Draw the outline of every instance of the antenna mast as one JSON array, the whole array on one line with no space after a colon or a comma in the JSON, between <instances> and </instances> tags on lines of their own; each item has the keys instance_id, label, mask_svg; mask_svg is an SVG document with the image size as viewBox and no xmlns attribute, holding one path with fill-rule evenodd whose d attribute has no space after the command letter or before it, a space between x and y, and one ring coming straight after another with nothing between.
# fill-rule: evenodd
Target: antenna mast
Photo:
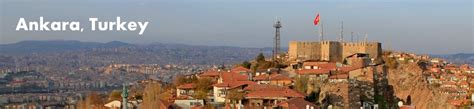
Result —
<instances>
[{"instance_id":1,"label":"antenna mast","mask_svg":"<svg viewBox=\"0 0 474 109\"><path fill-rule=\"evenodd\" d=\"M279 53L280 47L280 29L282 26L280 20L278 18L277 16L275 24L273 26L275 29L274 45L273 55L272 59L273 57L273 61L276 61L276 59Z\"/></svg>"},{"instance_id":2,"label":"antenna mast","mask_svg":"<svg viewBox=\"0 0 474 109\"><path fill-rule=\"evenodd\" d=\"M351 32L351 42L353 42L353 33L355 32Z\"/></svg>"},{"instance_id":3,"label":"antenna mast","mask_svg":"<svg viewBox=\"0 0 474 109\"><path fill-rule=\"evenodd\" d=\"M343 42L343 21L341 21L341 29L340 33L341 31L340 36L340 42Z\"/></svg>"},{"instance_id":4,"label":"antenna mast","mask_svg":"<svg viewBox=\"0 0 474 109\"><path fill-rule=\"evenodd\" d=\"M368 38L368 34L366 33L365 35L364 42L368 43L367 42Z\"/></svg>"}]
</instances>

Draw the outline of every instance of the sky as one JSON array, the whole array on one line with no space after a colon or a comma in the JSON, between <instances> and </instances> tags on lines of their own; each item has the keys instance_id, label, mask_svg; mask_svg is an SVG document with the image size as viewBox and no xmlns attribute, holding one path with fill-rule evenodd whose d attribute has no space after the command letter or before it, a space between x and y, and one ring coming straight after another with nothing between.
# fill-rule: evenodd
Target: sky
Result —
<instances>
[{"instance_id":1,"label":"sky","mask_svg":"<svg viewBox=\"0 0 474 109\"><path fill-rule=\"evenodd\" d=\"M325 38L329 40L336 40L340 30L340 22L344 21L344 41L351 41L351 32L355 32L352 39L357 40L357 36L361 41L367 32L369 41L376 41L381 42L384 49L426 54L474 53L474 37L473 0L468 0L0 0L0 44L6 44L29 40L75 40L93 42L99 42L120 41L138 44L144 44L156 42L165 43L174 43L194 45L253 47L271 47L275 31L272 25L276 17L280 18L283 26L281 30L281 42L283 47L287 47L289 41L319 41L318 27L313 25L313 19L319 11L324 28ZM81 32L64 31L60 32L35 32L15 31L19 18L23 17L28 21L38 21L40 16L50 21L80 21L82 26L89 26L88 18L96 17L100 20L107 20L114 21L118 15L125 21L146 21L150 22L143 35L138 35L138 32L93 32L89 31Z\"/></svg>"}]
</instances>

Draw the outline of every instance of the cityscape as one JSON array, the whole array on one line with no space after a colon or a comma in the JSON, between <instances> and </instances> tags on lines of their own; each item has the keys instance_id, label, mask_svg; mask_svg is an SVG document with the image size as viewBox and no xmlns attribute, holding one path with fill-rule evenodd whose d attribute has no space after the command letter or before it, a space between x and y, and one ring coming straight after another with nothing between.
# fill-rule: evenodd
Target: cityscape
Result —
<instances>
[{"instance_id":1,"label":"cityscape","mask_svg":"<svg viewBox=\"0 0 474 109\"><path fill-rule=\"evenodd\" d=\"M0 9L7 9L12 6L31 7L16 11L8 10L1 10L0 29L0 109L469 109L474 108L474 56L472 12L468 15L458 10L472 9L472 1L452 1L356 1L329 1L325 0L307 1L223 1L205 0L201 2L195 1L134 1L124 0L99 2L95 1L71 2L48 0L41 2L26 1L22 2L7 0L0 3ZM72 21L70 13L80 13L81 17L101 18L98 31L84 31L77 28L73 31L45 31L35 22L25 23L24 19L36 18L36 10L42 10L48 19L48 23L43 23L43 15L38 16L41 20L40 25L48 25L49 21L66 25L70 22L54 22L64 17ZM439 9L453 8L445 15L439 15L444 19L451 19L452 23L441 22L437 27L433 22L440 18L422 19L438 15L431 11L438 4L447 4ZM23 21L24 31L13 31L12 19L16 19L17 13ZM424 20L410 21L410 25L402 25L407 17L386 18L405 15ZM396 13L384 15L376 12L384 13L383 8ZM386 24L376 23L384 20L394 21ZM116 22L106 22L110 18L116 18ZM70 9L50 4L62 4ZM119 11L125 13L117 13L117 9L130 9ZM46 28L56 28L52 24ZM142 12L134 10L147 9ZM42 31L31 31L37 28ZM85 14L89 11L94 14ZM51 14L57 17L47 16Z\"/></svg>"}]
</instances>

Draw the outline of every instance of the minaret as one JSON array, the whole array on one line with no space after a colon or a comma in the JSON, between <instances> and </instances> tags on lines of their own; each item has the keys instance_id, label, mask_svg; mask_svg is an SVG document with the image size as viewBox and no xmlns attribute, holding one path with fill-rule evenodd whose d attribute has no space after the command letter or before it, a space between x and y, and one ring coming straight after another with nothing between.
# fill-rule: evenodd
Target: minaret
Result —
<instances>
[{"instance_id":1,"label":"minaret","mask_svg":"<svg viewBox=\"0 0 474 109\"><path fill-rule=\"evenodd\" d=\"M126 84L123 84L123 88L122 93L121 95L123 100L122 101L122 109L128 109L128 98L127 100L128 96L128 90Z\"/></svg>"},{"instance_id":2,"label":"minaret","mask_svg":"<svg viewBox=\"0 0 474 109\"><path fill-rule=\"evenodd\" d=\"M275 29L275 33L274 42L275 46L274 44L273 57L272 56L274 62L275 60L276 62L276 59L279 53L280 47L280 29L282 26L280 21L277 17L276 20L276 21L274 25L273 26Z\"/></svg>"}]
</instances>

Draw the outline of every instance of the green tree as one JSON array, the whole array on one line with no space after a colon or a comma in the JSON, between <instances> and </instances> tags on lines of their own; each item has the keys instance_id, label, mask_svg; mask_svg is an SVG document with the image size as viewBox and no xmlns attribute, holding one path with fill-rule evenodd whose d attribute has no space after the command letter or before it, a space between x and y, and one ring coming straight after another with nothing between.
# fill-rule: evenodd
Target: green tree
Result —
<instances>
[{"instance_id":1,"label":"green tree","mask_svg":"<svg viewBox=\"0 0 474 109\"><path fill-rule=\"evenodd\" d=\"M255 60L258 62L262 62L265 61L265 57L264 57L263 53L259 53L256 58Z\"/></svg>"},{"instance_id":2,"label":"green tree","mask_svg":"<svg viewBox=\"0 0 474 109\"><path fill-rule=\"evenodd\" d=\"M244 61L241 65L241 66L246 68L249 69L251 68L251 63L247 61Z\"/></svg>"}]
</instances>

